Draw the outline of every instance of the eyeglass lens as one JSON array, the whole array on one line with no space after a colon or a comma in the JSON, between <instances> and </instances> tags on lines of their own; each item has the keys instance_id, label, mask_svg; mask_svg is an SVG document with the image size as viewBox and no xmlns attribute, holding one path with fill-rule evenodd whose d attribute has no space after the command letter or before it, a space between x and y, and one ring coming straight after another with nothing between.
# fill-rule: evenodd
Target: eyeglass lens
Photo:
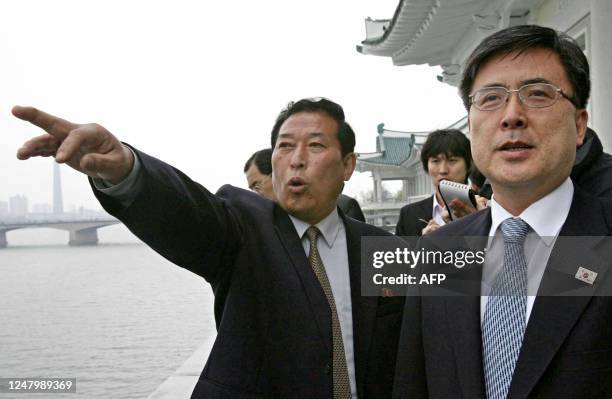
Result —
<instances>
[{"instance_id":1,"label":"eyeglass lens","mask_svg":"<svg viewBox=\"0 0 612 399\"><path fill-rule=\"evenodd\" d=\"M555 87L549 84L541 83L525 85L518 89L519 98L526 106L534 108L541 108L551 106L557 99L559 95L559 90ZM498 108L505 104L509 97L511 91L517 91L517 90L508 90L502 87L493 87L477 90L473 97L473 103L479 110L493 110Z\"/></svg>"}]
</instances>

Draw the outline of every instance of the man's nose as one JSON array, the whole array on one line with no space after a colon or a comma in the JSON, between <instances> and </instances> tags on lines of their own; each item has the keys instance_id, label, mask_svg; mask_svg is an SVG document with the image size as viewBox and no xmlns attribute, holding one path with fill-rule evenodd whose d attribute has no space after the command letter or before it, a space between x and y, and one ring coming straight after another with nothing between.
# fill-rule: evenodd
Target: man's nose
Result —
<instances>
[{"instance_id":1,"label":"man's nose","mask_svg":"<svg viewBox=\"0 0 612 399\"><path fill-rule=\"evenodd\" d=\"M298 145L293 152L291 156L291 160L290 165L293 168L301 168L305 167L306 163L307 154L305 150L306 150L304 146Z\"/></svg>"},{"instance_id":2,"label":"man's nose","mask_svg":"<svg viewBox=\"0 0 612 399\"><path fill-rule=\"evenodd\" d=\"M508 99L506 104L502 108L503 115L501 121L501 126L505 129L512 129L523 128L527 126L527 121L525 113L526 107L520 99L518 92L511 92Z\"/></svg>"},{"instance_id":3,"label":"man's nose","mask_svg":"<svg viewBox=\"0 0 612 399\"><path fill-rule=\"evenodd\" d=\"M439 165L439 173L443 174L447 174L448 172L448 165L446 161L441 161Z\"/></svg>"}]
</instances>

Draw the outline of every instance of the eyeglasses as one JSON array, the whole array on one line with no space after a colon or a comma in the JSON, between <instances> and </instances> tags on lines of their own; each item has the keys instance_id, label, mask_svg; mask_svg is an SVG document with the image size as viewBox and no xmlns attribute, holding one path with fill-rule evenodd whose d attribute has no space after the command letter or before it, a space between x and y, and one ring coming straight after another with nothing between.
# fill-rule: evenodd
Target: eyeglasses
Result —
<instances>
[{"instance_id":1,"label":"eyeglasses","mask_svg":"<svg viewBox=\"0 0 612 399\"><path fill-rule=\"evenodd\" d=\"M517 92L521 103L531 108L543 108L552 106L561 96L569 101L577 108L579 108L577 104L559 88L552 84L546 83L534 83L524 85L518 89L509 90L504 87L488 87L477 90L473 94L469 96L470 104L475 106L478 110L485 111L492 111L501 108L509 99L510 93Z\"/></svg>"}]
</instances>

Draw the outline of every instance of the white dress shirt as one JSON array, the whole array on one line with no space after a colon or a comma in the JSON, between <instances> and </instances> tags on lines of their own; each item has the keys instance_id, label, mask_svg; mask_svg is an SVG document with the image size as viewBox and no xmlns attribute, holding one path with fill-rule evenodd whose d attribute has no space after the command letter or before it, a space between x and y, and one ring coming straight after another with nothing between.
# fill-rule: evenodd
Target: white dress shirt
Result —
<instances>
[{"instance_id":1,"label":"white dress shirt","mask_svg":"<svg viewBox=\"0 0 612 399\"><path fill-rule=\"evenodd\" d=\"M317 239L317 248L325 269L333 294L341 329L352 395L353 399L357 399L354 353L353 334L352 305L346 233L344 225L338 214L336 207L328 216L315 225L321 232ZM311 225L290 215L293 224L301 240L306 256L309 257L310 247L310 242L305 232Z\"/></svg>"},{"instance_id":2,"label":"white dress shirt","mask_svg":"<svg viewBox=\"0 0 612 399\"><path fill-rule=\"evenodd\" d=\"M529 230L524 243L524 249L527 262L528 274L527 279L528 283L527 291L526 324L528 323L538 289L556 239L569 213L574 191L573 183L568 177L561 185L541 199L532 204L518 216L530 226ZM482 323L488 301L488 296L497 275L503 267L504 247L503 237L500 226L504 220L513 216L498 203L496 203L494 195L490 203L492 221L482 277L480 314Z\"/></svg>"},{"instance_id":3,"label":"white dress shirt","mask_svg":"<svg viewBox=\"0 0 612 399\"><path fill-rule=\"evenodd\" d=\"M433 199L432 217L436 223L440 226L444 226L446 223L442 216L442 212L443 213L445 209L443 205L442 205L438 202L436 194L434 192Z\"/></svg>"}]
</instances>

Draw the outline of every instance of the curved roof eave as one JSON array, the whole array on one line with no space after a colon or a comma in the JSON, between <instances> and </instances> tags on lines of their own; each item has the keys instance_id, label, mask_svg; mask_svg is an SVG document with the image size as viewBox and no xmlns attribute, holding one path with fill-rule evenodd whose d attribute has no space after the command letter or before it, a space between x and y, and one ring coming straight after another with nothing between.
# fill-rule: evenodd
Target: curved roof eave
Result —
<instances>
[{"instance_id":1,"label":"curved roof eave","mask_svg":"<svg viewBox=\"0 0 612 399\"><path fill-rule=\"evenodd\" d=\"M427 64L431 66L458 67L461 56L472 43L472 38L481 36L484 28L495 30L501 28L502 20L498 11L505 0L401 0L388 27L381 36L367 39L357 48L361 54L384 56L392 58L393 64L398 66Z\"/></svg>"},{"instance_id":2,"label":"curved roof eave","mask_svg":"<svg viewBox=\"0 0 612 399\"><path fill-rule=\"evenodd\" d=\"M420 3L413 1L400 0L388 27L385 31L382 36L364 40L357 47L357 51L364 54L386 56L392 56L396 51L400 50L407 45L407 40L414 41L426 29L437 10L440 6L440 0L429 1Z\"/></svg>"}]
</instances>

